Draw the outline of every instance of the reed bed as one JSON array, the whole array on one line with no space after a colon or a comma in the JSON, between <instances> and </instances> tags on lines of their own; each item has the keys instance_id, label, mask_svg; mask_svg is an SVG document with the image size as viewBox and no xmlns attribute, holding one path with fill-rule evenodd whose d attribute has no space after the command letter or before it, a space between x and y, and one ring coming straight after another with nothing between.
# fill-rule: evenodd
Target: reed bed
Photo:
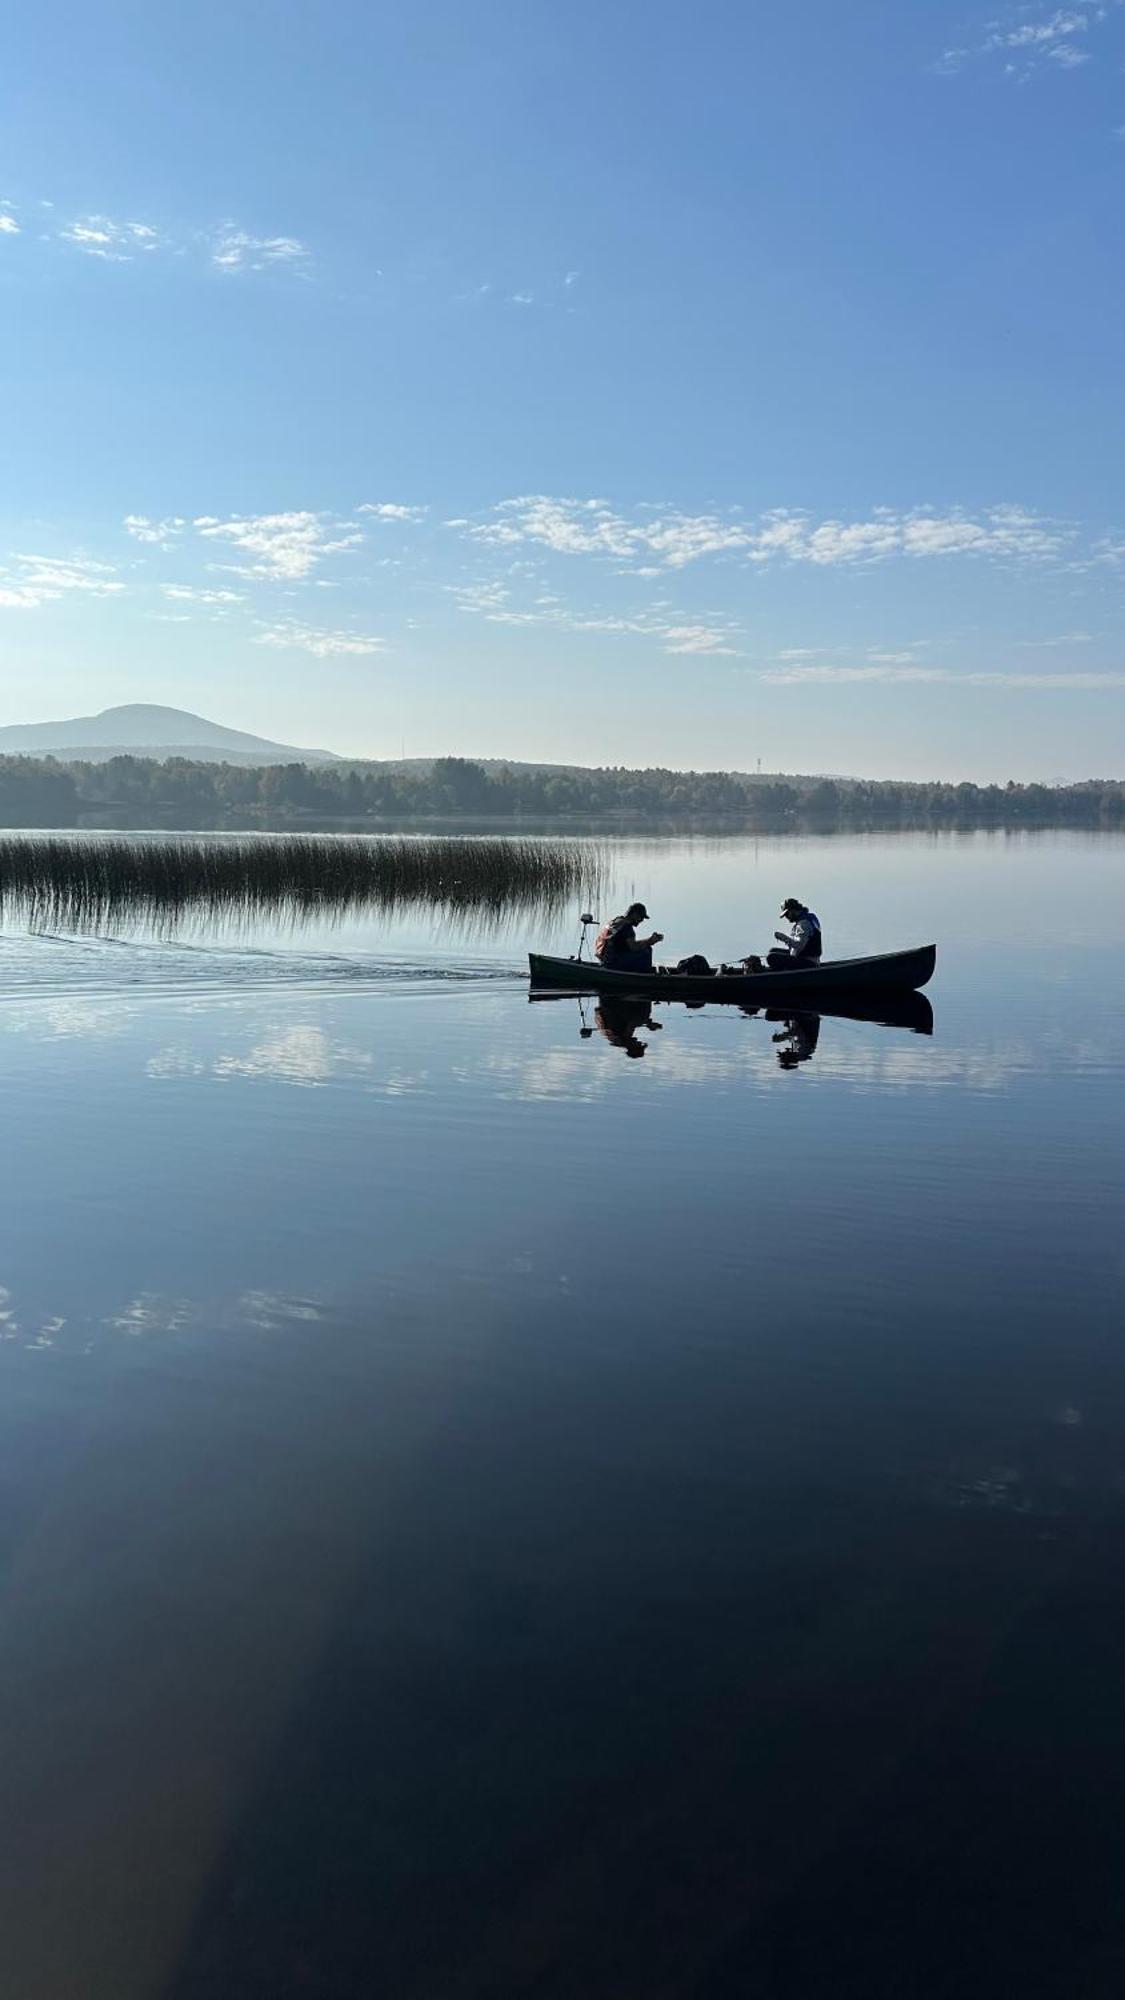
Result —
<instances>
[{"instance_id":1,"label":"reed bed","mask_svg":"<svg viewBox=\"0 0 1125 2000\"><path fill-rule=\"evenodd\" d=\"M267 835L247 837L0 837L0 918L17 920L33 929L94 932L141 926L166 934L201 918L213 922L312 918L427 909L444 918L477 915L500 919L523 913L548 917L597 898L605 880L605 856L597 844L579 840L472 837Z\"/></svg>"}]
</instances>

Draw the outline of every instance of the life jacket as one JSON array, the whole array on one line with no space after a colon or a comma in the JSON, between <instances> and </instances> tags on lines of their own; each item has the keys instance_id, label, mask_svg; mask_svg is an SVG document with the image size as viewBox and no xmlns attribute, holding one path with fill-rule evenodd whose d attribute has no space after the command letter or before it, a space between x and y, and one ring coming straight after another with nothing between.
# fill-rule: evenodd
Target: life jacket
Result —
<instances>
[{"instance_id":1,"label":"life jacket","mask_svg":"<svg viewBox=\"0 0 1125 2000\"><path fill-rule=\"evenodd\" d=\"M595 956L600 960L607 957L612 958L618 946L618 941L622 932L630 931L632 927L624 915L613 917L599 932L594 947Z\"/></svg>"},{"instance_id":2,"label":"life jacket","mask_svg":"<svg viewBox=\"0 0 1125 2000\"><path fill-rule=\"evenodd\" d=\"M800 951L793 954L792 963L800 965L814 964L820 961L822 953L822 937L819 919L810 909L804 912L804 918L811 924L812 929L809 937Z\"/></svg>"}]
</instances>

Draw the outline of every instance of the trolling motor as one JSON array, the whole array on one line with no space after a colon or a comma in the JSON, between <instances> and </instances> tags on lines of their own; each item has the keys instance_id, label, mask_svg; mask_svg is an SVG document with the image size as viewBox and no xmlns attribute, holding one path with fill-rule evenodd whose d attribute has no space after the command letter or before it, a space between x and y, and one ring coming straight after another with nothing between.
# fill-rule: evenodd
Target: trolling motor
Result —
<instances>
[{"instance_id":1,"label":"trolling motor","mask_svg":"<svg viewBox=\"0 0 1125 2000\"><path fill-rule=\"evenodd\" d=\"M582 962L587 928L594 925L599 921L596 917L587 913L580 916L579 921L580 927L578 961Z\"/></svg>"}]
</instances>

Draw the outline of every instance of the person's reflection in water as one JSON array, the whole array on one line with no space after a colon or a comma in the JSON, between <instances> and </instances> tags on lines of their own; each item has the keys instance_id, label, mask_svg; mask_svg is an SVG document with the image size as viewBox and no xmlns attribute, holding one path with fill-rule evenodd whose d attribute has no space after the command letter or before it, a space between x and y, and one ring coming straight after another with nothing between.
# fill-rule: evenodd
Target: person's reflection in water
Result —
<instances>
[{"instance_id":1,"label":"person's reflection in water","mask_svg":"<svg viewBox=\"0 0 1125 2000\"><path fill-rule=\"evenodd\" d=\"M820 1014L804 1012L790 1016L782 1016L772 1013L767 1014L768 1020L782 1020L782 1030L772 1036L773 1043L778 1046L778 1064L788 1070L810 1060L817 1048L821 1023Z\"/></svg>"},{"instance_id":2,"label":"person's reflection in water","mask_svg":"<svg viewBox=\"0 0 1125 2000\"><path fill-rule=\"evenodd\" d=\"M660 1031L662 1024L652 1018L651 1005L648 1001L602 996L595 1009L594 1022L599 1031L613 1046L622 1048L630 1058L639 1058L645 1056L647 1044L638 1037L637 1030L643 1027L652 1032Z\"/></svg>"}]
</instances>

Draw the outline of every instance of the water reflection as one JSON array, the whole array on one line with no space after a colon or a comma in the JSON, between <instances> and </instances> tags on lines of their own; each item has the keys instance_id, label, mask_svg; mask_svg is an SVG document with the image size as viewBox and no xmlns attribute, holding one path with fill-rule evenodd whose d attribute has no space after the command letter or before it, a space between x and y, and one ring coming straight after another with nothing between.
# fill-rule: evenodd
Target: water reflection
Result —
<instances>
[{"instance_id":1,"label":"water reflection","mask_svg":"<svg viewBox=\"0 0 1125 2000\"><path fill-rule=\"evenodd\" d=\"M929 1037L933 1034L934 1017L931 1004L923 994L888 996L865 1005L862 1000L831 1007L793 1011L739 1007L737 1013L750 1020L762 1020L778 1028L771 1038L781 1070L791 1071L812 1060L819 1045L822 1020L829 1018L864 1021ZM579 1040L592 1041L598 1036L633 1060L643 1058L651 1045L651 1036L661 1032L666 1024L655 1018L654 1007L661 1004L678 1013L700 1014L706 1011L707 1002L656 1001L612 995L588 996L532 991L528 998L534 1003L556 1002L576 1004L579 1016ZM719 1007L720 1014L729 1015L729 1007Z\"/></svg>"},{"instance_id":2,"label":"water reflection","mask_svg":"<svg viewBox=\"0 0 1125 2000\"><path fill-rule=\"evenodd\" d=\"M140 965L139 947L73 951L70 991L10 1001L0 1015L9 1177L0 1333L6 1665L1 1682L6 1989L23 2000L388 1992L400 2000L491 1992L893 1997L907 1963L927 1995L1114 1989L1026 1941L1029 1906L1068 1939L1105 1935L1094 1902L1114 1870L1123 1800L1113 1753L1124 1658L1112 1606L1121 1568L1125 1400L1119 1354L1122 1040L1118 956L1079 950L1084 905L1043 903L1043 861L1030 857L1028 895L1064 945L1057 962L1021 943L1020 871L988 884L1003 930L949 957L938 1046L924 996L854 1022L825 1011L580 1001L530 1007L522 980L396 986L357 956L330 986L330 955L196 953L216 991L82 993L80 966ZM711 854L679 883L685 942L725 922ZM896 863L882 846L863 868L841 847L838 890L879 908ZM981 1911L997 1947L981 1980L947 1941L950 1911ZM1067 866L1066 896L1125 906ZM918 858L903 868L912 909L928 879ZM147 955L185 976L180 946Z\"/></svg>"},{"instance_id":3,"label":"water reflection","mask_svg":"<svg viewBox=\"0 0 1125 2000\"><path fill-rule=\"evenodd\" d=\"M820 1030L820 1017L817 1013L804 1012L790 1017L779 1017L784 1021L781 1030L770 1037L776 1046L779 1066L783 1069L793 1069L803 1062L809 1061L816 1051ZM780 1018L770 1012L766 1019Z\"/></svg>"},{"instance_id":4,"label":"water reflection","mask_svg":"<svg viewBox=\"0 0 1125 2000\"><path fill-rule=\"evenodd\" d=\"M0 1343L14 1344L28 1351L56 1348L72 1353L93 1354L106 1341L167 1341L179 1335L208 1337L246 1333L288 1333L323 1325L332 1315L326 1297L256 1286L208 1295L139 1290L115 1303L82 1300L80 1311L56 1312L43 1297L22 1296L0 1284Z\"/></svg>"},{"instance_id":5,"label":"water reflection","mask_svg":"<svg viewBox=\"0 0 1125 2000\"><path fill-rule=\"evenodd\" d=\"M594 1027L612 1046L623 1049L628 1057L635 1059L645 1056L648 1043L639 1039L638 1030L644 1028L650 1033L660 1031L662 1024L653 1018L651 1002L603 996L594 1008ZM580 1032L581 1038L588 1039L594 1031L584 1024Z\"/></svg>"}]
</instances>

